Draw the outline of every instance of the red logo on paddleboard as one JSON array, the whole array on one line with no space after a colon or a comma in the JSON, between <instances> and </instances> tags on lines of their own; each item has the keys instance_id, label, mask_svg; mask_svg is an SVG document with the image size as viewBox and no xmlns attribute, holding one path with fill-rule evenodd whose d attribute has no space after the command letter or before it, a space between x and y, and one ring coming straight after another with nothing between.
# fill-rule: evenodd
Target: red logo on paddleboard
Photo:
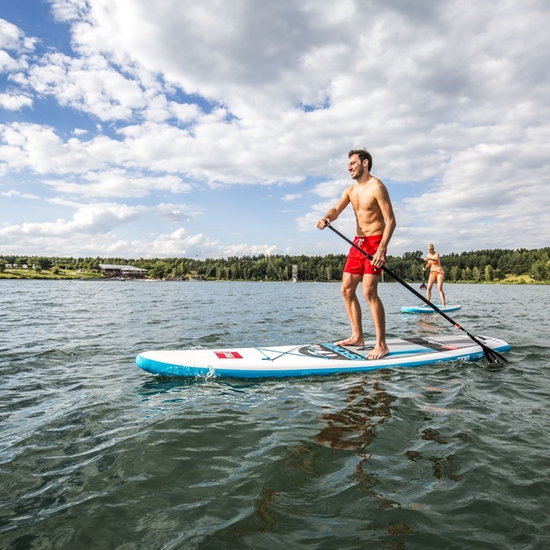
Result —
<instances>
[{"instance_id":1,"label":"red logo on paddleboard","mask_svg":"<svg viewBox=\"0 0 550 550\"><path fill-rule=\"evenodd\" d=\"M242 359L243 357L237 352L215 352L216 356L220 359Z\"/></svg>"}]
</instances>

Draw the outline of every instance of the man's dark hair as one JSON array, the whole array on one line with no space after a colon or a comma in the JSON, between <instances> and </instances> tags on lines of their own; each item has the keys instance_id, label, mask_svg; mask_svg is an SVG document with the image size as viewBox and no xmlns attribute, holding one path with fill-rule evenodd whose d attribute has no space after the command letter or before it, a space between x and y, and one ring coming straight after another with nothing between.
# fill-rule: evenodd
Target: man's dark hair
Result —
<instances>
[{"instance_id":1,"label":"man's dark hair","mask_svg":"<svg viewBox=\"0 0 550 550\"><path fill-rule=\"evenodd\" d=\"M356 155L358 156L361 162L363 162L366 158L369 162L369 164L368 169L370 173L372 170L372 165L373 163L371 154L364 148L360 149L356 149L350 150L348 154L348 158L351 158L351 156Z\"/></svg>"}]
</instances>

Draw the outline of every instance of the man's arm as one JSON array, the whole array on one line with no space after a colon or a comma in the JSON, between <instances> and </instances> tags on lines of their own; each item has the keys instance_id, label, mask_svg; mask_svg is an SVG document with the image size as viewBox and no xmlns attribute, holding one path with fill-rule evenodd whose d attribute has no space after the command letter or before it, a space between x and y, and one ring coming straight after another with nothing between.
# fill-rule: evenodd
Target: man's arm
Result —
<instances>
[{"instance_id":1,"label":"man's arm","mask_svg":"<svg viewBox=\"0 0 550 550\"><path fill-rule=\"evenodd\" d=\"M324 217L319 220L317 224L317 228L321 230L328 226L329 223L334 221L338 218L340 214L347 206L350 202L349 193L349 187L343 193L340 199L335 206L328 210Z\"/></svg>"}]
</instances>

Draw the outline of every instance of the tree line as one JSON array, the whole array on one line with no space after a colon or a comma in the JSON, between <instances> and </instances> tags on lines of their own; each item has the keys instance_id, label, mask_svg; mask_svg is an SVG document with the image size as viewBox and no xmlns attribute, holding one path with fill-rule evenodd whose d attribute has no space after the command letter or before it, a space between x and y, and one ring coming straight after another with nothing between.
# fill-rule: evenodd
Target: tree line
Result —
<instances>
[{"instance_id":1,"label":"tree line","mask_svg":"<svg viewBox=\"0 0 550 550\"><path fill-rule=\"evenodd\" d=\"M159 279L186 279L190 278L216 280L249 281L267 280L274 281L331 281L340 280L346 257L344 254L322 256L260 255L198 260L190 258L137 259L88 257L80 258L0 255L0 271L4 271L7 265L32 266L37 270L91 270L102 264L130 265L148 270L148 276ZM499 280L511 275L518 276L526 275L538 282L550 282L550 247L532 250L522 249L515 250L499 249L453 253L441 256L441 261L446 273L446 280L453 282L490 282ZM421 251L405 252L402 256L388 256L386 266L391 271L406 281L420 281L423 277L424 256Z\"/></svg>"}]
</instances>

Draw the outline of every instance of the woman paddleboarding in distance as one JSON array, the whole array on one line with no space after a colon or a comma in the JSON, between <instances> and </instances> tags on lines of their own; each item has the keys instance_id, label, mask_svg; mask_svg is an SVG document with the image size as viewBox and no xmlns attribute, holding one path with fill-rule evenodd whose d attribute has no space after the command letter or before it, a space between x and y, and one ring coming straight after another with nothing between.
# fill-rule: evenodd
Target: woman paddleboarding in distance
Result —
<instances>
[{"instance_id":1,"label":"woman paddleboarding in distance","mask_svg":"<svg viewBox=\"0 0 550 550\"><path fill-rule=\"evenodd\" d=\"M423 269L424 272L428 267L430 268L427 286L426 297L429 302L431 299L431 292L435 281L437 280L437 286L439 293L442 307L446 307L446 301L443 286L445 275L440 262L440 257L439 253L435 251L433 243L427 246L428 253L425 259L426 263Z\"/></svg>"}]
</instances>

